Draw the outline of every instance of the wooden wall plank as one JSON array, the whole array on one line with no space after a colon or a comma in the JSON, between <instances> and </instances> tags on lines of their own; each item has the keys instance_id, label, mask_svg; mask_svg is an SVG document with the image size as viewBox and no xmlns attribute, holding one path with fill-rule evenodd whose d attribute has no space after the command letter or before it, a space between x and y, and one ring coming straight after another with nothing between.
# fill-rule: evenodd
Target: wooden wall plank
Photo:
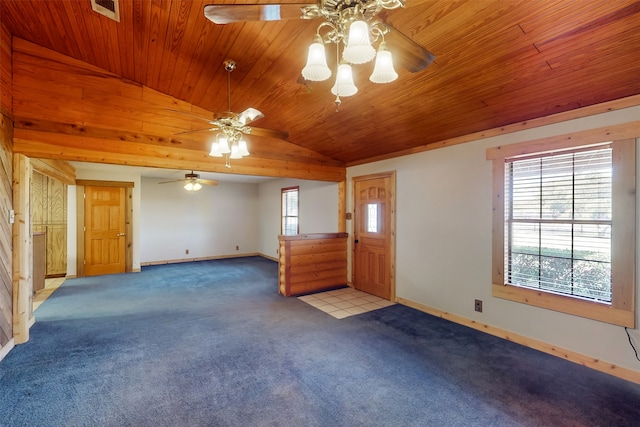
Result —
<instances>
[{"instance_id":1,"label":"wooden wall plank","mask_svg":"<svg viewBox=\"0 0 640 427\"><path fill-rule=\"evenodd\" d=\"M13 99L12 90L12 77L13 73L12 68L12 37L5 26L0 22L0 114L11 116L12 112Z\"/></svg>"},{"instance_id":2,"label":"wooden wall plank","mask_svg":"<svg viewBox=\"0 0 640 427\"><path fill-rule=\"evenodd\" d=\"M289 236L279 236L279 293L286 296L304 294L347 284L347 233L320 233L316 234Z\"/></svg>"},{"instance_id":3,"label":"wooden wall plank","mask_svg":"<svg viewBox=\"0 0 640 427\"><path fill-rule=\"evenodd\" d=\"M12 227L8 220L10 210L13 208L12 179L13 175L12 126L11 120L0 112L0 231L0 349L6 346L13 337L13 270L12 265L13 261L12 246Z\"/></svg>"},{"instance_id":4,"label":"wooden wall plank","mask_svg":"<svg viewBox=\"0 0 640 427\"><path fill-rule=\"evenodd\" d=\"M30 232L30 191L31 169L28 157L18 154L13 155L13 204L15 212L15 221L13 225L13 312L13 328L14 340L17 345L29 341L29 324L32 317L32 307L31 300L33 291L32 284L32 242Z\"/></svg>"},{"instance_id":5,"label":"wooden wall plank","mask_svg":"<svg viewBox=\"0 0 640 427\"><path fill-rule=\"evenodd\" d=\"M75 168L67 162L59 160L45 159L38 159L32 158L31 162L33 169L39 173L69 185L75 185Z\"/></svg>"}]
</instances>

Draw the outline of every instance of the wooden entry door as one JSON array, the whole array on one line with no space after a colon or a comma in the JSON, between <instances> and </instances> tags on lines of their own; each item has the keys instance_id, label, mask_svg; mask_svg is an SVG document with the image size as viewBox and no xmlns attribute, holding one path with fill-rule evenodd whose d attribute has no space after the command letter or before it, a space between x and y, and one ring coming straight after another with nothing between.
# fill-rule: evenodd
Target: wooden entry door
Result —
<instances>
[{"instance_id":1,"label":"wooden entry door","mask_svg":"<svg viewBox=\"0 0 640 427\"><path fill-rule=\"evenodd\" d=\"M354 178L354 222L353 266L354 288L389 300L395 300L395 262L394 257L395 240L395 172L379 174Z\"/></svg>"},{"instance_id":2,"label":"wooden entry door","mask_svg":"<svg viewBox=\"0 0 640 427\"><path fill-rule=\"evenodd\" d=\"M85 259L84 274L88 276L107 274L125 273L126 262L125 240L126 230L125 187L105 187L85 186L85 228L84 245Z\"/></svg>"}]
</instances>

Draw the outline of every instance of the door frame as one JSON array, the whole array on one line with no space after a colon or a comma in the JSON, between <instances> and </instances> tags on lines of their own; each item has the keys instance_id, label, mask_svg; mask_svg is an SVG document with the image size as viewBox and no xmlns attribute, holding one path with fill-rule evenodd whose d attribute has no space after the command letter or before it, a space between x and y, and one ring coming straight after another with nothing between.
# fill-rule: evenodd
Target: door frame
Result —
<instances>
[{"instance_id":1,"label":"door frame","mask_svg":"<svg viewBox=\"0 0 640 427\"><path fill-rule=\"evenodd\" d=\"M85 186L108 187L120 187L125 189L125 273L129 273L133 272L133 251L132 247L133 227L133 206L132 201L134 182L116 181L82 180L76 180L76 195L77 201L76 205L77 219L76 223L77 227L76 239L77 245L77 277L84 277L85 253L84 235L85 217L84 199L85 191Z\"/></svg>"},{"instance_id":2,"label":"door frame","mask_svg":"<svg viewBox=\"0 0 640 427\"><path fill-rule=\"evenodd\" d=\"M383 172L362 176L352 177L351 196L352 194L352 208L355 209L357 203L356 196L356 182L382 178L389 178L389 210L388 215L390 216L389 237L388 247L389 253L390 296L389 301L396 302L396 251L396 170L392 171ZM357 227L357 217L354 213L353 217L351 239L350 238L351 248L351 283L355 288L354 277L356 259L355 254L355 238Z\"/></svg>"}]
</instances>

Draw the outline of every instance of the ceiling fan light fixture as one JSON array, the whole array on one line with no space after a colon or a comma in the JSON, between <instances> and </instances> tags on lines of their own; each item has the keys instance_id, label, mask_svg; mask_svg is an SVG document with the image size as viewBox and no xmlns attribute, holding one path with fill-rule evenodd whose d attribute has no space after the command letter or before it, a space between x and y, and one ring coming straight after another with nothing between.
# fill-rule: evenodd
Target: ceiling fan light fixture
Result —
<instances>
[{"instance_id":1,"label":"ceiling fan light fixture","mask_svg":"<svg viewBox=\"0 0 640 427\"><path fill-rule=\"evenodd\" d=\"M201 189L203 187L202 186L199 182L195 181L189 181L184 185L184 189L188 191L197 191Z\"/></svg>"},{"instance_id":2,"label":"ceiling fan light fixture","mask_svg":"<svg viewBox=\"0 0 640 427\"><path fill-rule=\"evenodd\" d=\"M381 42L377 53L373 72L369 78L371 82L381 84L392 82L398 78L398 75L394 68L391 51L386 50L385 42Z\"/></svg>"},{"instance_id":3,"label":"ceiling fan light fixture","mask_svg":"<svg viewBox=\"0 0 640 427\"><path fill-rule=\"evenodd\" d=\"M329 79L332 73L327 64L325 48L321 36L317 34L314 42L309 47L307 62L302 71L302 75L306 80L315 81L323 81Z\"/></svg>"},{"instance_id":4,"label":"ceiling fan light fixture","mask_svg":"<svg viewBox=\"0 0 640 427\"><path fill-rule=\"evenodd\" d=\"M242 157L239 147L237 142L233 144L231 148L231 153L229 157L231 159L241 159Z\"/></svg>"},{"instance_id":5,"label":"ceiling fan light fixture","mask_svg":"<svg viewBox=\"0 0 640 427\"><path fill-rule=\"evenodd\" d=\"M220 149L220 145L218 142L214 142L213 141L211 150L209 154L209 155L213 157L222 157L223 155Z\"/></svg>"},{"instance_id":6,"label":"ceiling fan light fixture","mask_svg":"<svg viewBox=\"0 0 640 427\"><path fill-rule=\"evenodd\" d=\"M231 153L231 151L229 145L229 141L226 135L222 134L217 134L216 137L216 142L218 143L220 152L222 154L227 154Z\"/></svg>"},{"instance_id":7,"label":"ceiling fan light fixture","mask_svg":"<svg viewBox=\"0 0 640 427\"><path fill-rule=\"evenodd\" d=\"M348 34L347 42L342 55L344 60L354 64L362 64L370 61L375 57L376 52L371 43L369 35L369 28L367 22L358 20L351 23Z\"/></svg>"},{"instance_id":8,"label":"ceiling fan light fixture","mask_svg":"<svg viewBox=\"0 0 640 427\"><path fill-rule=\"evenodd\" d=\"M350 65L344 63L339 65L338 69L335 83L331 90L331 93L337 96L342 97L346 97L354 95L358 92L358 90L354 83L353 78L352 70Z\"/></svg>"},{"instance_id":9,"label":"ceiling fan light fixture","mask_svg":"<svg viewBox=\"0 0 640 427\"><path fill-rule=\"evenodd\" d=\"M249 150L248 152L247 142L243 139L242 139L238 142L239 152L242 157L250 155Z\"/></svg>"}]
</instances>

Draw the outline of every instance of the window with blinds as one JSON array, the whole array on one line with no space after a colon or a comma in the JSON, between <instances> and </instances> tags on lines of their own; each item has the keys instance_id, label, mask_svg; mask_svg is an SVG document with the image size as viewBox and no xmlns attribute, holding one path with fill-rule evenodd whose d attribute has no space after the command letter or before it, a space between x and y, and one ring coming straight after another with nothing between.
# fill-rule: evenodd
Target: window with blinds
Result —
<instances>
[{"instance_id":1,"label":"window with blinds","mask_svg":"<svg viewBox=\"0 0 640 427\"><path fill-rule=\"evenodd\" d=\"M523 158L505 159L504 242L504 264L505 278L508 284L596 301L610 303L612 298L611 275L612 178L612 150L610 146L600 146L596 149L578 150L560 154L536 155Z\"/></svg>"},{"instance_id":2,"label":"window with blinds","mask_svg":"<svg viewBox=\"0 0 640 427\"><path fill-rule=\"evenodd\" d=\"M281 216L282 220L281 227L281 235L294 235L299 234L299 203L298 199L299 191L299 187L291 187L289 188L283 188L281 191L282 206L281 207Z\"/></svg>"}]
</instances>

